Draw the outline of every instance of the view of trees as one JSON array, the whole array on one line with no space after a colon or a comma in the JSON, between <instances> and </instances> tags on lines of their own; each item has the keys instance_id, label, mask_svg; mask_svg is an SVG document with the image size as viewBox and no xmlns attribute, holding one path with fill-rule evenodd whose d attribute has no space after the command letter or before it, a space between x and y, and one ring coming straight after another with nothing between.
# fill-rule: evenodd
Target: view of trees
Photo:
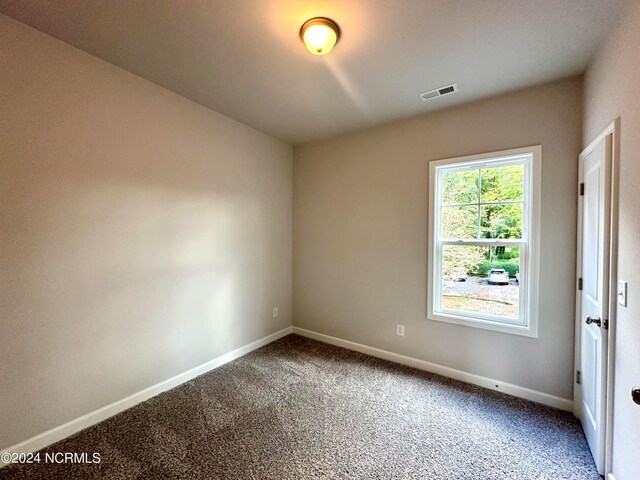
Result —
<instances>
[{"instance_id":1,"label":"view of trees","mask_svg":"<svg viewBox=\"0 0 640 480\"><path fill-rule=\"evenodd\" d=\"M474 275L486 275L491 268L502 268L512 277L520 270L520 249L517 247L491 247L451 245L447 245L443 247L443 255L442 268L444 278L454 278L463 273Z\"/></svg>"},{"instance_id":2,"label":"view of trees","mask_svg":"<svg viewBox=\"0 0 640 480\"><path fill-rule=\"evenodd\" d=\"M447 172L443 175L442 194L442 237L447 238L478 239L486 238L499 239L518 239L522 237L524 167L520 164L487 168ZM459 274L461 270L473 274L486 274L490 268L503 268L513 276L519 269L519 248L467 246L446 246L443 253L443 273L445 277L451 277Z\"/></svg>"},{"instance_id":3,"label":"view of trees","mask_svg":"<svg viewBox=\"0 0 640 480\"><path fill-rule=\"evenodd\" d=\"M489 238L522 238L523 196L523 165L518 165L481 169L481 203L494 202L517 202L519 203L496 204L482 205L481 212L482 237Z\"/></svg>"}]
</instances>

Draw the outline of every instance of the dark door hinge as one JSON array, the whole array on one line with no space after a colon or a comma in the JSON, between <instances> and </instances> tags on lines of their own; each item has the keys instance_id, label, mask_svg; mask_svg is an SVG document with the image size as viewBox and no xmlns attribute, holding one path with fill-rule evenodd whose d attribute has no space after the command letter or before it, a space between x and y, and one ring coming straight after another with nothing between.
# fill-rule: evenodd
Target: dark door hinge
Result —
<instances>
[{"instance_id":1,"label":"dark door hinge","mask_svg":"<svg viewBox=\"0 0 640 480\"><path fill-rule=\"evenodd\" d=\"M576 382L577 384L581 384L581 372L578 370L576 370Z\"/></svg>"},{"instance_id":2,"label":"dark door hinge","mask_svg":"<svg viewBox=\"0 0 640 480\"><path fill-rule=\"evenodd\" d=\"M584 279L580 278L578 280L578 290L582 290L583 288L583 280Z\"/></svg>"},{"instance_id":3,"label":"dark door hinge","mask_svg":"<svg viewBox=\"0 0 640 480\"><path fill-rule=\"evenodd\" d=\"M584 183L580 183L579 192L580 196L584 196L584 192L585 188Z\"/></svg>"}]
</instances>

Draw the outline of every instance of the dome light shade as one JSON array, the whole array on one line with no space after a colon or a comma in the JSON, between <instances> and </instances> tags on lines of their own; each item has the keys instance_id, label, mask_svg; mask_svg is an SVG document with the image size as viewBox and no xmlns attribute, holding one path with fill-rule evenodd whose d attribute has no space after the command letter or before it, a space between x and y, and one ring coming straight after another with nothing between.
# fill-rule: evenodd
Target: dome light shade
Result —
<instances>
[{"instance_id":1,"label":"dome light shade","mask_svg":"<svg viewBox=\"0 0 640 480\"><path fill-rule=\"evenodd\" d=\"M300 31L300 35L308 51L314 55L322 56L328 54L339 39L340 35L340 31L336 23L327 18L321 17L316 17L306 21L302 26Z\"/></svg>"}]
</instances>

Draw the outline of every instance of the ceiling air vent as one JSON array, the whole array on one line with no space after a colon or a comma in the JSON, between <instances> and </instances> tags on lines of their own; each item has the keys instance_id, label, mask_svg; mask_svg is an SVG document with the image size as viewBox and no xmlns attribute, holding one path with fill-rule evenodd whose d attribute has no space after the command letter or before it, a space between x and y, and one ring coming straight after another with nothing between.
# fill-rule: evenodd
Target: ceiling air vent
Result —
<instances>
[{"instance_id":1,"label":"ceiling air vent","mask_svg":"<svg viewBox=\"0 0 640 480\"><path fill-rule=\"evenodd\" d=\"M427 101L446 95L451 94L458 91L457 83L453 83L455 84L448 85L419 94L423 101Z\"/></svg>"}]
</instances>

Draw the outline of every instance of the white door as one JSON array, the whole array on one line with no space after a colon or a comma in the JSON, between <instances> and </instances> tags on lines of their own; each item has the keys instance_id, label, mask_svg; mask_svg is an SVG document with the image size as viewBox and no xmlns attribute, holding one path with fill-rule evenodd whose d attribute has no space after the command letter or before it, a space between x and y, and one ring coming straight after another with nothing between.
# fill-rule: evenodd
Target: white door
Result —
<instances>
[{"instance_id":1,"label":"white door","mask_svg":"<svg viewBox=\"0 0 640 480\"><path fill-rule=\"evenodd\" d=\"M606 403L606 388L609 294L609 256L612 134L607 134L580 155L580 173L581 189L579 214L578 249L578 273L582 281L582 290L578 290L577 309L577 329L580 384L577 386L578 414L599 473L604 474Z\"/></svg>"}]
</instances>

